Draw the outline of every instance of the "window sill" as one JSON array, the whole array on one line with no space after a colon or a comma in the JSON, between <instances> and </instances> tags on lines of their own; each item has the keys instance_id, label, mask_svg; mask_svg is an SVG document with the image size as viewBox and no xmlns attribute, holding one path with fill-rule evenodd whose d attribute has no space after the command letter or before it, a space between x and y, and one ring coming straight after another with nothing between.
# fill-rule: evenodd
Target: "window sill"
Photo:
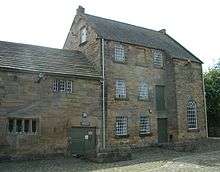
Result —
<instances>
[{"instance_id":1,"label":"window sill","mask_svg":"<svg viewBox=\"0 0 220 172\"><path fill-rule=\"evenodd\" d=\"M115 97L114 99L117 101L128 101L130 99L126 97Z\"/></svg>"},{"instance_id":2,"label":"window sill","mask_svg":"<svg viewBox=\"0 0 220 172\"><path fill-rule=\"evenodd\" d=\"M88 41L85 41L81 43L80 42L79 46L85 46L83 45L87 44Z\"/></svg>"},{"instance_id":3,"label":"window sill","mask_svg":"<svg viewBox=\"0 0 220 172\"><path fill-rule=\"evenodd\" d=\"M143 134L139 133L139 136L142 137L152 136L153 135L150 131L150 133L147 133Z\"/></svg>"},{"instance_id":4,"label":"window sill","mask_svg":"<svg viewBox=\"0 0 220 172\"><path fill-rule=\"evenodd\" d=\"M23 132L8 132L8 135L16 135L29 136L33 136L38 134L38 132L31 132L27 133Z\"/></svg>"},{"instance_id":5,"label":"window sill","mask_svg":"<svg viewBox=\"0 0 220 172\"><path fill-rule=\"evenodd\" d=\"M187 132L200 132L200 130L198 129L188 129Z\"/></svg>"},{"instance_id":6,"label":"window sill","mask_svg":"<svg viewBox=\"0 0 220 172\"><path fill-rule=\"evenodd\" d=\"M153 68L160 69L164 70L166 68L163 66L152 65L155 67Z\"/></svg>"},{"instance_id":7,"label":"window sill","mask_svg":"<svg viewBox=\"0 0 220 172\"><path fill-rule=\"evenodd\" d=\"M136 63L135 64L136 66L145 67L143 68L148 68L150 66L148 64Z\"/></svg>"},{"instance_id":8,"label":"window sill","mask_svg":"<svg viewBox=\"0 0 220 172\"><path fill-rule=\"evenodd\" d=\"M116 140L117 139L128 138L129 136L129 134L125 135L115 135Z\"/></svg>"},{"instance_id":9,"label":"window sill","mask_svg":"<svg viewBox=\"0 0 220 172\"><path fill-rule=\"evenodd\" d=\"M141 101L146 102L150 101L149 98L142 98L138 97L138 101Z\"/></svg>"},{"instance_id":10,"label":"window sill","mask_svg":"<svg viewBox=\"0 0 220 172\"><path fill-rule=\"evenodd\" d=\"M113 61L114 63L123 64L125 65L129 63L125 60L126 61L118 61L114 59Z\"/></svg>"}]
</instances>

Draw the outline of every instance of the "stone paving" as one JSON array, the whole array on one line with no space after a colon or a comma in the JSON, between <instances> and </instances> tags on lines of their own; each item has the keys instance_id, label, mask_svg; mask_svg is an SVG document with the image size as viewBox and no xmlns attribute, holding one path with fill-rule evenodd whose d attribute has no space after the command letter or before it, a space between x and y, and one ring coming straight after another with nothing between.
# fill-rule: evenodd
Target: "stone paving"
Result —
<instances>
[{"instance_id":1,"label":"stone paving","mask_svg":"<svg viewBox=\"0 0 220 172\"><path fill-rule=\"evenodd\" d=\"M159 148L148 148L143 151L136 151L133 153L132 160L113 163L95 163L75 158L55 158L48 160L22 161L4 162L0 162L0 172L51 172L66 172L85 171L108 172L116 171L117 172L137 172L141 171L164 172L193 172L202 171L200 172L220 171L220 140L209 140L209 141L202 143L198 146L197 150L193 152L180 152Z\"/></svg>"}]
</instances>

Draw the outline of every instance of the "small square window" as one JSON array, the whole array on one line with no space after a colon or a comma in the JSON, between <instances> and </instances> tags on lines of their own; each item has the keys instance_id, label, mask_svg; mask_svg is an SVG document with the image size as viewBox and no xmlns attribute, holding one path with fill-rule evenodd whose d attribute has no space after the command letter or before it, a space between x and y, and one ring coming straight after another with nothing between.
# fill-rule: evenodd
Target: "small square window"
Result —
<instances>
[{"instance_id":1,"label":"small square window","mask_svg":"<svg viewBox=\"0 0 220 172\"><path fill-rule=\"evenodd\" d=\"M86 42L87 38L87 31L86 27L83 27L80 31L80 43L82 43Z\"/></svg>"},{"instance_id":2,"label":"small square window","mask_svg":"<svg viewBox=\"0 0 220 172\"><path fill-rule=\"evenodd\" d=\"M127 119L128 121L127 117L123 116L120 116L116 117L116 135L119 136L123 136L129 134L127 132L128 124Z\"/></svg>"},{"instance_id":3,"label":"small square window","mask_svg":"<svg viewBox=\"0 0 220 172\"><path fill-rule=\"evenodd\" d=\"M116 80L116 97L119 98L126 98L126 90L125 81L123 80Z\"/></svg>"},{"instance_id":4,"label":"small square window","mask_svg":"<svg viewBox=\"0 0 220 172\"><path fill-rule=\"evenodd\" d=\"M116 44L115 47L115 61L120 62L125 62L125 57L124 46L120 44Z\"/></svg>"},{"instance_id":5,"label":"small square window","mask_svg":"<svg viewBox=\"0 0 220 172\"><path fill-rule=\"evenodd\" d=\"M163 65L163 55L161 51L159 50L154 50L153 53L153 58L154 66L159 67L161 67L162 69Z\"/></svg>"},{"instance_id":6,"label":"small square window","mask_svg":"<svg viewBox=\"0 0 220 172\"><path fill-rule=\"evenodd\" d=\"M149 117L145 116L140 116L140 134L146 134L150 133L150 128Z\"/></svg>"}]
</instances>

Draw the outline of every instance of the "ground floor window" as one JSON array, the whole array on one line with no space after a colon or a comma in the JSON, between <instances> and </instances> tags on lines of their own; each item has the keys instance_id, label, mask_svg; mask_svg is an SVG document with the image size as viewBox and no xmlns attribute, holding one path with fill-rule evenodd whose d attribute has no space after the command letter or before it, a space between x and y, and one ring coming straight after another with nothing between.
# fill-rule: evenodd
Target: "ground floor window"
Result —
<instances>
[{"instance_id":1,"label":"ground floor window","mask_svg":"<svg viewBox=\"0 0 220 172\"><path fill-rule=\"evenodd\" d=\"M150 126L149 117L145 116L140 116L140 134L146 134L150 133Z\"/></svg>"},{"instance_id":2,"label":"ground floor window","mask_svg":"<svg viewBox=\"0 0 220 172\"><path fill-rule=\"evenodd\" d=\"M187 105L187 119L188 129L197 129L197 113L196 102L194 101L189 101Z\"/></svg>"},{"instance_id":3,"label":"ground floor window","mask_svg":"<svg viewBox=\"0 0 220 172\"><path fill-rule=\"evenodd\" d=\"M37 123L37 119L30 119L14 118L9 118L8 121L8 132L11 133L36 133L38 129Z\"/></svg>"},{"instance_id":4,"label":"ground floor window","mask_svg":"<svg viewBox=\"0 0 220 172\"><path fill-rule=\"evenodd\" d=\"M124 136L128 134L128 130L127 132L128 128L128 121L127 123L128 119L128 118L124 116L117 116L116 119L116 135L119 136Z\"/></svg>"}]
</instances>

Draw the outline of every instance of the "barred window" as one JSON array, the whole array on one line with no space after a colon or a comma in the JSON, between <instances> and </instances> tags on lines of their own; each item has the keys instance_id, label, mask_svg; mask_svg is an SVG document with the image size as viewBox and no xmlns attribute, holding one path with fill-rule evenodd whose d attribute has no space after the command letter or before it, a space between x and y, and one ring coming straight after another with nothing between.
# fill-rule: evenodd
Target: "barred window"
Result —
<instances>
[{"instance_id":1,"label":"barred window","mask_svg":"<svg viewBox=\"0 0 220 172\"><path fill-rule=\"evenodd\" d=\"M80 31L80 43L82 43L86 42L87 36L87 32L86 27L83 27Z\"/></svg>"},{"instance_id":2,"label":"barred window","mask_svg":"<svg viewBox=\"0 0 220 172\"><path fill-rule=\"evenodd\" d=\"M119 136L127 135L128 134L127 131L128 126L128 122L127 119L128 121L127 117L123 116L119 116L117 117L116 118L116 135Z\"/></svg>"},{"instance_id":3,"label":"barred window","mask_svg":"<svg viewBox=\"0 0 220 172\"><path fill-rule=\"evenodd\" d=\"M140 134L146 134L150 133L150 124L149 117L145 116L140 116Z\"/></svg>"},{"instance_id":4,"label":"barred window","mask_svg":"<svg viewBox=\"0 0 220 172\"><path fill-rule=\"evenodd\" d=\"M72 81L66 81L66 91L70 93L72 92Z\"/></svg>"},{"instance_id":5,"label":"barred window","mask_svg":"<svg viewBox=\"0 0 220 172\"><path fill-rule=\"evenodd\" d=\"M148 84L144 81L143 80L140 84L139 91L139 99L145 99L143 100L148 99Z\"/></svg>"},{"instance_id":6,"label":"barred window","mask_svg":"<svg viewBox=\"0 0 220 172\"><path fill-rule=\"evenodd\" d=\"M8 121L8 132L11 133L36 133L38 129L37 120L35 119L31 119L15 118L9 118Z\"/></svg>"},{"instance_id":7,"label":"barred window","mask_svg":"<svg viewBox=\"0 0 220 172\"><path fill-rule=\"evenodd\" d=\"M125 81L123 80L116 80L116 97L119 98L126 98L126 90Z\"/></svg>"},{"instance_id":8,"label":"barred window","mask_svg":"<svg viewBox=\"0 0 220 172\"><path fill-rule=\"evenodd\" d=\"M196 103L193 101L189 101L187 105L187 117L188 129L197 129L197 112Z\"/></svg>"},{"instance_id":9,"label":"barred window","mask_svg":"<svg viewBox=\"0 0 220 172\"><path fill-rule=\"evenodd\" d=\"M122 62L126 61L125 60L125 57L124 46L120 44L116 44L115 47L115 61Z\"/></svg>"},{"instance_id":10,"label":"barred window","mask_svg":"<svg viewBox=\"0 0 220 172\"><path fill-rule=\"evenodd\" d=\"M159 67L163 67L163 55L161 51L159 50L154 50L153 53L153 61L155 66Z\"/></svg>"},{"instance_id":11,"label":"barred window","mask_svg":"<svg viewBox=\"0 0 220 172\"><path fill-rule=\"evenodd\" d=\"M53 85L53 91L56 92L66 92L71 93L72 91L72 81L66 80L54 80Z\"/></svg>"}]
</instances>

